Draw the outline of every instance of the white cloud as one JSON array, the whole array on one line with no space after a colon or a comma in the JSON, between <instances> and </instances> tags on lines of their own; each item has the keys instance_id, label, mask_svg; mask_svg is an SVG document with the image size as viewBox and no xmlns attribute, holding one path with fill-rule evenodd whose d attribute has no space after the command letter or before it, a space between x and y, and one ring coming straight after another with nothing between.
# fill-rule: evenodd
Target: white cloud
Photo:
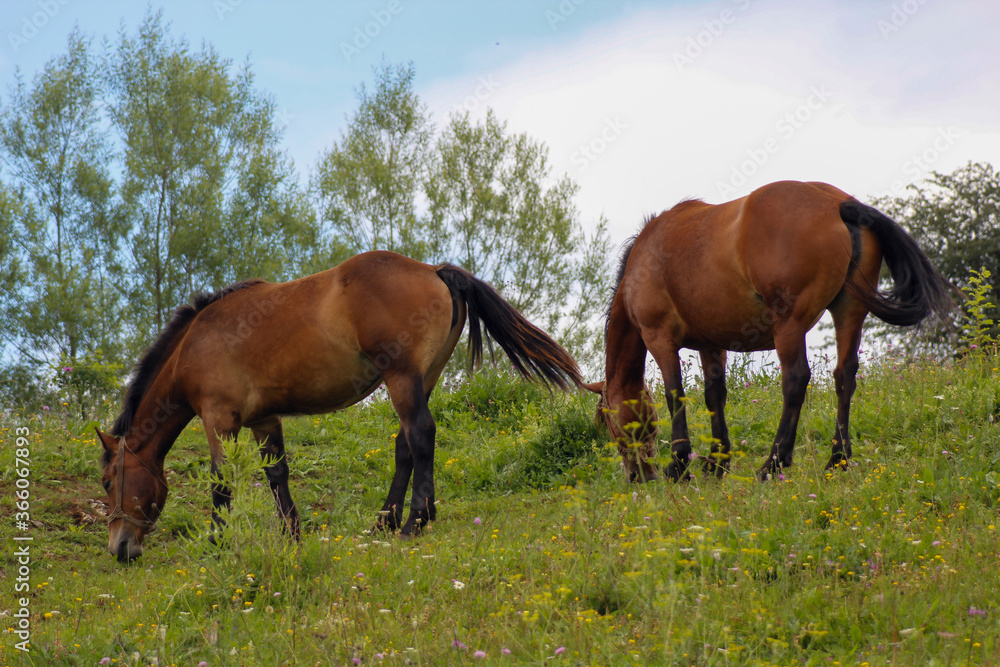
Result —
<instances>
[{"instance_id":1,"label":"white cloud","mask_svg":"<svg viewBox=\"0 0 1000 667\"><path fill-rule=\"evenodd\" d=\"M661 210L690 195L716 202L739 196L760 185L779 179L822 180L865 198L920 179L930 169L948 172L970 160L1000 163L1000 92L995 73L1000 70L1000 54L991 31L1000 15L1000 6L984 3L936 3L914 0L846 6L829 2L734 2L635 14L614 25L600 26L572 42L554 44L494 72L480 72L437 84L425 97L440 122L458 104L482 114L488 104L515 129L548 143L555 171L567 173L581 185L579 203L586 220L608 215L616 242L631 234L646 213ZM481 100L474 96L484 77L499 83Z\"/></svg>"}]
</instances>

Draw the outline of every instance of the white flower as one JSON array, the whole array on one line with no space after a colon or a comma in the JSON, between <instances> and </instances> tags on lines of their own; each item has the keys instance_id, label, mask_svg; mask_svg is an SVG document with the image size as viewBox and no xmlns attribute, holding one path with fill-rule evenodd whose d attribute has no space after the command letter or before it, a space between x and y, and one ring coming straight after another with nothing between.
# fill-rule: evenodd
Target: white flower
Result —
<instances>
[{"instance_id":1,"label":"white flower","mask_svg":"<svg viewBox=\"0 0 1000 667\"><path fill-rule=\"evenodd\" d=\"M465 585L463 582L453 579L452 578L453 585L456 590L460 590L464 589Z\"/></svg>"}]
</instances>

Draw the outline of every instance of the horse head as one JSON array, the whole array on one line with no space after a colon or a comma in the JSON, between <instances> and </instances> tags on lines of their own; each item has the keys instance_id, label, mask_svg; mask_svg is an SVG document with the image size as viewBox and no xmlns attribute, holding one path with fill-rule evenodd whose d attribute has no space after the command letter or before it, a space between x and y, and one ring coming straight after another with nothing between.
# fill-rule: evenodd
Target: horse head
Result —
<instances>
[{"instance_id":1,"label":"horse head","mask_svg":"<svg viewBox=\"0 0 1000 667\"><path fill-rule=\"evenodd\" d=\"M153 526L163 508L168 493L161 462L144 460L143 455L147 450L135 451L135 441L130 443L131 436L127 434L119 438L97 430L97 435L104 449L102 459L103 471L102 484L108 495L107 502L111 510L108 517L109 531L108 551L122 563L130 562L143 554L142 542Z\"/></svg>"}]
</instances>

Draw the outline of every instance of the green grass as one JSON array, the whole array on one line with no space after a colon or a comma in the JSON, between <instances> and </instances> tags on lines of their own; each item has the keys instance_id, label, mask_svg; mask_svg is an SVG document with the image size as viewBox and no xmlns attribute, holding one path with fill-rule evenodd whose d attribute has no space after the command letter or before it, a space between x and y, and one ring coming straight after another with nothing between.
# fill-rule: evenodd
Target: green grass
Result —
<instances>
[{"instance_id":1,"label":"green grass","mask_svg":"<svg viewBox=\"0 0 1000 667\"><path fill-rule=\"evenodd\" d=\"M892 359L866 362L853 405L855 466L826 475L835 400L827 375L816 370L800 425L794 468L770 484L750 481L772 439L781 405L780 379L745 367L732 371L728 417L737 455L729 478L630 486L594 420L595 396L558 395L493 374L435 394L431 407L438 425L438 521L417 541L367 534L391 479L396 415L381 398L334 415L286 422L292 490L303 518L303 539L297 546L283 537L251 447L232 451L236 495L225 546L209 548L203 535L209 517L207 447L197 422L186 430L166 461L172 496L142 559L120 567L105 551L107 528L84 518L95 513L88 499L103 499L93 434L52 417L6 423L0 455L0 543L7 552L0 561L0 614L13 610L14 427L31 430L32 530L31 653L14 651L15 636L0 633L0 664L93 665L106 656L116 665L318 665L380 664L953 665L1000 663L1000 516L1000 384L992 358L976 354L952 365L909 364ZM696 382L690 381L689 421L699 453L707 453L709 423Z\"/></svg>"}]
</instances>

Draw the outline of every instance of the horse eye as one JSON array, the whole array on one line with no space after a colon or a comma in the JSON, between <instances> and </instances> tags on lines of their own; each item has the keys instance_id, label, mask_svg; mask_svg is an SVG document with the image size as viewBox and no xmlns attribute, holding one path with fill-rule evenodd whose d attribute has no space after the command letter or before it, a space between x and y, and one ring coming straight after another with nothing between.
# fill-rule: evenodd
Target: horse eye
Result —
<instances>
[{"instance_id":1,"label":"horse eye","mask_svg":"<svg viewBox=\"0 0 1000 667\"><path fill-rule=\"evenodd\" d=\"M110 491L110 480L108 480L103 482L103 487L108 494Z\"/></svg>"}]
</instances>

